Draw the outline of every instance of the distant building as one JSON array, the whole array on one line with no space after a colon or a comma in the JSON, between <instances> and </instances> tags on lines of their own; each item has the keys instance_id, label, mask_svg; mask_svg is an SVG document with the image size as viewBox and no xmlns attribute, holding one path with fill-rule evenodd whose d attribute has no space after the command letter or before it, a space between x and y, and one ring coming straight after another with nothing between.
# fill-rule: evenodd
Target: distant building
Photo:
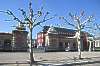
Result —
<instances>
[{"instance_id":1,"label":"distant building","mask_svg":"<svg viewBox=\"0 0 100 66\"><path fill-rule=\"evenodd\" d=\"M77 31L75 30L63 28L55 27L51 26L53 27L48 26L44 26L44 27L43 31L38 33L37 36L37 43L38 41L37 45L38 49L40 47L44 47L46 51L48 51L55 50L53 51L58 50L63 50L70 51L68 50L74 51L78 50L77 39L76 41L77 36L75 35L77 35ZM84 32L80 33L82 34L81 37L81 50L85 51L89 49L88 41L87 40L88 35L89 37L88 33Z\"/></svg>"},{"instance_id":2,"label":"distant building","mask_svg":"<svg viewBox=\"0 0 100 66\"><path fill-rule=\"evenodd\" d=\"M45 47L45 35L44 37L45 33L43 32L39 32L37 35L37 48L40 47Z\"/></svg>"},{"instance_id":3,"label":"distant building","mask_svg":"<svg viewBox=\"0 0 100 66\"><path fill-rule=\"evenodd\" d=\"M12 46L11 44L12 38L12 34L10 33L0 33L0 51L4 51L11 50Z\"/></svg>"},{"instance_id":4,"label":"distant building","mask_svg":"<svg viewBox=\"0 0 100 66\"><path fill-rule=\"evenodd\" d=\"M28 47L27 38L28 32L26 31L13 30L12 33L12 47L13 51L27 51Z\"/></svg>"},{"instance_id":5,"label":"distant building","mask_svg":"<svg viewBox=\"0 0 100 66\"><path fill-rule=\"evenodd\" d=\"M27 51L28 47L27 38L28 32L27 32L22 24L20 24L17 28L16 26L16 30L13 30L12 33L0 33L0 51Z\"/></svg>"}]
</instances>

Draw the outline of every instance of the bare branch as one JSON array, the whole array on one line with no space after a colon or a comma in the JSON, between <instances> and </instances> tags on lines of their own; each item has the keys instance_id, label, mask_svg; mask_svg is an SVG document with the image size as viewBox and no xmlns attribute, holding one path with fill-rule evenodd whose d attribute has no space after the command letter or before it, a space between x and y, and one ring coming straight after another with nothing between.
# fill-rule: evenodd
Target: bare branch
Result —
<instances>
[{"instance_id":1,"label":"bare branch","mask_svg":"<svg viewBox=\"0 0 100 66\"><path fill-rule=\"evenodd\" d=\"M43 28L42 24L41 26L40 24L39 26Z\"/></svg>"},{"instance_id":2,"label":"bare branch","mask_svg":"<svg viewBox=\"0 0 100 66\"><path fill-rule=\"evenodd\" d=\"M41 21L33 25L33 28L38 25L40 25L40 24L52 19L56 17L54 16L47 19L44 19Z\"/></svg>"},{"instance_id":3,"label":"bare branch","mask_svg":"<svg viewBox=\"0 0 100 66\"><path fill-rule=\"evenodd\" d=\"M15 16L14 15L10 10L9 10L8 9L6 13L9 15Z\"/></svg>"},{"instance_id":4,"label":"bare branch","mask_svg":"<svg viewBox=\"0 0 100 66\"><path fill-rule=\"evenodd\" d=\"M47 21L54 18L55 18L55 16L51 17L47 19L43 19L42 23L43 22Z\"/></svg>"},{"instance_id":5,"label":"bare branch","mask_svg":"<svg viewBox=\"0 0 100 66\"><path fill-rule=\"evenodd\" d=\"M74 27L75 28L77 28L75 25L68 22L67 19L63 18L65 17L60 17L61 20L62 18L65 22L67 24Z\"/></svg>"},{"instance_id":6,"label":"bare branch","mask_svg":"<svg viewBox=\"0 0 100 66\"><path fill-rule=\"evenodd\" d=\"M86 20L83 21L83 23L81 23L81 26L87 26L85 25L89 22L93 22L92 21L93 16L89 16Z\"/></svg>"},{"instance_id":7,"label":"bare branch","mask_svg":"<svg viewBox=\"0 0 100 66\"><path fill-rule=\"evenodd\" d=\"M73 20L74 16L74 14L73 16L71 12L70 11L69 15Z\"/></svg>"},{"instance_id":8,"label":"bare branch","mask_svg":"<svg viewBox=\"0 0 100 66\"><path fill-rule=\"evenodd\" d=\"M41 11L37 11L37 13L39 17L42 16L42 12Z\"/></svg>"},{"instance_id":9,"label":"bare branch","mask_svg":"<svg viewBox=\"0 0 100 66\"><path fill-rule=\"evenodd\" d=\"M100 31L100 25L96 24L96 26Z\"/></svg>"},{"instance_id":10,"label":"bare branch","mask_svg":"<svg viewBox=\"0 0 100 66\"><path fill-rule=\"evenodd\" d=\"M45 20L47 16L49 13L50 12L46 12L46 14L44 16L43 20Z\"/></svg>"},{"instance_id":11,"label":"bare branch","mask_svg":"<svg viewBox=\"0 0 100 66\"><path fill-rule=\"evenodd\" d=\"M43 5L40 9L40 10L37 11L37 14L39 17L43 15L42 11L43 9Z\"/></svg>"},{"instance_id":12,"label":"bare branch","mask_svg":"<svg viewBox=\"0 0 100 66\"><path fill-rule=\"evenodd\" d=\"M21 11L23 16L25 17L23 18L27 18L26 12L22 9L18 8L20 9L17 9Z\"/></svg>"},{"instance_id":13,"label":"bare branch","mask_svg":"<svg viewBox=\"0 0 100 66\"><path fill-rule=\"evenodd\" d=\"M80 17L84 16L84 12L83 9L80 13Z\"/></svg>"},{"instance_id":14,"label":"bare branch","mask_svg":"<svg viewBox=\"0 0 100 66\"><path fill-rule=\"evenodd\" d=\"M10 15L14 18L12 19L15 20L18 22L22 23L22 21L16 17L13 13L13 12L10 11L10 10L6 10L8 11L4 13L8 13L6 14Z\"/></svg>"},{"instance_id":15,"label":"bare branch","mask_svg":"<svg viewBox=\"0 0 100 66\"><path fill-rule=\"evenodd\" d=\"M4 11L0 11L2 13L7 13Z\"/></svg>"},{"instance_id":16,"label":"bare branch","mask_svg":"<svg viewBox=\"0 0 100 66\"><path fill-rule=\"evenodd\" d=\"M43 10L43 6L39 9L42 11Z\"/></svg>"},{"instance_id":17,"label":"bare branch","mask_svg":"<svg viewBox=\"0 0 100 66\"><path fill-rule=\"evenodd\" d=\"M6 21L13 21L11 20L3 20Z\"/></svg>"}]
</instances>

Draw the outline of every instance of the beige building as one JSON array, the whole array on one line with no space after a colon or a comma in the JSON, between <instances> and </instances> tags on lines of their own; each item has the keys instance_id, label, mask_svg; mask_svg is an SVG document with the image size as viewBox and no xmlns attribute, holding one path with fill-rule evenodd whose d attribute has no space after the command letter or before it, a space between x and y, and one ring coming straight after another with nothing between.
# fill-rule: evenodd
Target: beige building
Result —
<instances>
[{"instance_id":1,"label":"beige building","mask_svg":"<svg viewBox=\"0 0 100 66\"><path fill-rule=\"evenodd\" d=\"M54 28L53 26L52 28L49 28L46 34L45 34L45 46L46 46L46 50L48 50L48 51L52 49L52 50L77 50L77 44L76 44L76 39L73 37L75 35L74 32L70 32L70 31L62 31L62 30L65 30L64 28ZM58 30L57 29L58 29ZM57 31L56 30L57 30ZM69 32L70 32L70 33ZM73 46L74 45L74 46Z\"/></svg>"},{"instance_id":2,"label":"beige building","mask_svg":"<svg viewBox=\"0 0 100 66\"><path fill-rule=\"evenodd\" d=\"M38 46L42 47L41 46L45 47L46 52L47 51L52 50L56 50L65 51L63 50L68 51L74 51L78 50L77 39L76 41L77 37L77 31L75 30L63 28L56 27L44 26L44 28L42 32L38 33L37 39L38 43L37 46L40 47ZM81 50L85 51L88 50L89 50L89 45L87 41L87 37L89 36L88 33L84 32L82 32L81 35Z\"/></svg>"}]
</instances>

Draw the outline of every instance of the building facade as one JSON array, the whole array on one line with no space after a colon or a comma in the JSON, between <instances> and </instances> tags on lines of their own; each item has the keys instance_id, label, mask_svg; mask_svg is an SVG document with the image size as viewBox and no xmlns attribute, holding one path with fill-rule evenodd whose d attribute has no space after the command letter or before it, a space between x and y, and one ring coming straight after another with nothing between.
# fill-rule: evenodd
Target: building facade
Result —
<instances>
[{"instance_id":1,"label":"building facade","mask_svg":"<svg viewBox=\"0 0 100 66\"><path fill-rule=\"evenodd\" d=\"M0 51L6 51L11 50L12 46L11 47L12 35L11 33L0 33Z\"/></svg>"},{"instance_id":2,"label":"building facade","mask_svg":"<svg viewBox=\"0 0 100 66\"><path fill-rule=\"evenodd\" d=\"M13 33L0 33L0 51L27 51L28 49L28 44L27 39L28 33L25 29L25 27L21 24L17 27L16 28L16 29L11 32Z\"/></svg>"},{"instance_id":3,"label":"building facade","mask_svg":"<svg viewBox=\"0 0 100 66\"><path fill-rule=\"evenodd\" d=\"M26 31L13 30L12 33L12 50L15 51L27 51L28 47L27 38L28 32Z\"/></svg>"},{"instance_id":4,"label":"building facade","mask_svg":"<svg viewBox=\"0 0 100 66\"><path fill-rule=\"evenodd\" d=\"M56 27L44 26L44 27L43 31L38 33L37 35L37 39L38 43L37 46L40 47L41 47L41 46L45 48L46 52L47 51L55 50L53 51L57 50L61 51L59 50L64 51L77 51L78 50L77 37L77 31L75 30L63 28ZM83 32L81 34L81 50L85 51L89 49L89 46L87 40L87 35L88 37L87 33Z\"/></svg>"},{"instance_id":5,"label":"building facade","mask_svg":"<svg viewBox=\"0 0 100 66\"><path fill-rule=\"evenodd\" d=\"M100 51L100 37L96 37L98 38L95 38L94 43L95 41L94 50L96 51Z\"/></svg>"}]
</instances>

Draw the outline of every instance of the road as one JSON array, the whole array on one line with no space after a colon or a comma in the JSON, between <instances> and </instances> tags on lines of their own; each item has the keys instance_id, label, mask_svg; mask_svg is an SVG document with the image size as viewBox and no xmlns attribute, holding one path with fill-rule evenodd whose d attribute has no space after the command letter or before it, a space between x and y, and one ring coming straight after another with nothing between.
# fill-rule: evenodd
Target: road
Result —
<instances>
[{"instance_id":1,"label":"road","mask_svg":"<svg viewBox=\"0 0 100 66\"><path fill-rule=\"evenodd\" d=\"M61 61L64 60L69 61L67 60L73 59L78 57L78 52L35 52L34 55L35 60L38 61L55 61L53 62L57 61ZM17 62L15 63L25 62L25 64L28 60L29 62L29 52L0 52L0 64L5 63L14 63ZM100 60L100 52L82 52L82 58L97 58L94 60ZM96 66L99 66L100 64L99 63L94 63L92 64L87 64L87 66L89 66L93 65L94 66L96 64ZM28 66L30 65L25 65ZM2 64L1 66L3 66ZM24 66L23 64L22 66Z\"/></svg>"}]
</instances>

